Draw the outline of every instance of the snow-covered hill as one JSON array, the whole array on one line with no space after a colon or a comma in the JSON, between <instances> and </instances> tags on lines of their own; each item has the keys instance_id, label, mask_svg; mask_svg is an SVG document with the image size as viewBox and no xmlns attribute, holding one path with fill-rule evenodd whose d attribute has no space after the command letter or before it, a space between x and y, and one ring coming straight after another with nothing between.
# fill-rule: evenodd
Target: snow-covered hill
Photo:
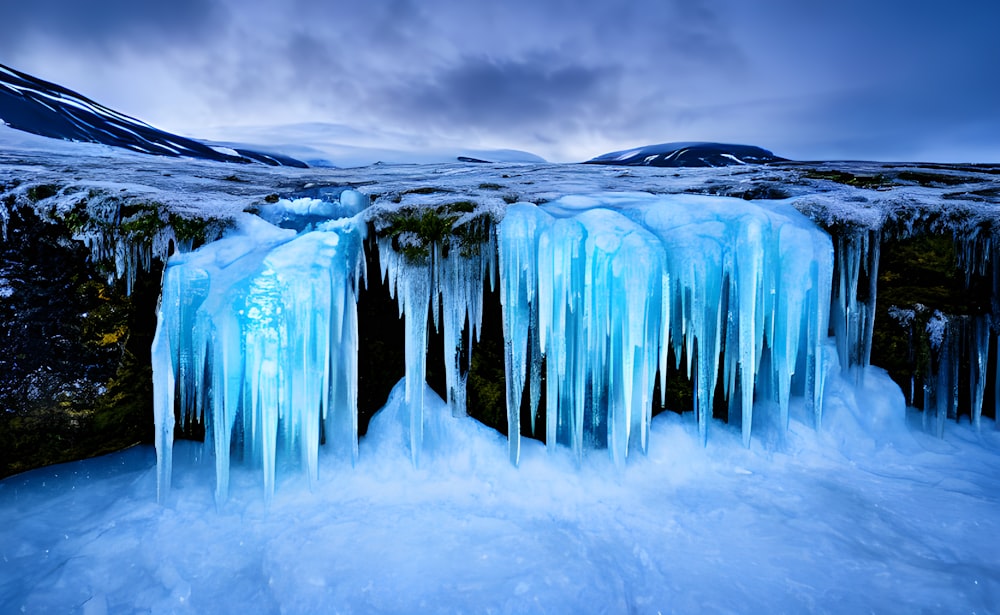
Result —
<instances>
[{"instance_id":1,"label":"snow-covered hill","mask_svg":"<svg viewBox=\"0 0 1000 615\"><path fill-rule=\"evenodd\" d=\"M608 153L587 161L588 164L602 164L632 166L675 167L714 167L775 162L785 160L764 149L754 146L705 142L674 142L646 146Z\"/></svg>"},{"instance_id":2,"label":"snow-covered hill","mask_svg":"<svg viewBox=\"0 0 1000 615\"><path fill-rule=\"evenodd\" d=\"M56 139L103 144L149 154L175 157L180 156L224 162L248 163L257 162L273 166L307 167L305 163L284 155L259 152L252 149L213 147L199 141L165 132L126 115L119 113L64 87L0 65L0 122L16 129Z\"/></svg>"}]
</instances>

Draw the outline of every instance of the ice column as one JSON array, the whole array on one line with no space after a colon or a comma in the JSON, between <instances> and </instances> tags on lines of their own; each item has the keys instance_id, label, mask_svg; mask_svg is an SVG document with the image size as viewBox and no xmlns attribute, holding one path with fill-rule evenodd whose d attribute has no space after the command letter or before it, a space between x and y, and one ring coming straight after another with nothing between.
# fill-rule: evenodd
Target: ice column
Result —
<instances>
[{"instance_id":1,"label":"ice column","mask_svg":"<svg viewBox=\"0 0 1000 615\"><path fill-rule=\"evenodd\" d=\"M216 460L217 500L221 502L227 495L231 451L242 447L242 455L262 467L266 497L273 493L278 449L297 455L312 482L318 475L318 448L323 437L335 449L354 459L357 455L357 293L364 276L363 242L365 227L351 219L326 222L313 231L298 235L249 216L241 220L241 232L213 243L197 251L172 257L165 271L156 336L153 347L154 387L159 486L161 497L169 485L174 414L178 411L182 421L203 420Z\"/></svg>"}]
</instances>

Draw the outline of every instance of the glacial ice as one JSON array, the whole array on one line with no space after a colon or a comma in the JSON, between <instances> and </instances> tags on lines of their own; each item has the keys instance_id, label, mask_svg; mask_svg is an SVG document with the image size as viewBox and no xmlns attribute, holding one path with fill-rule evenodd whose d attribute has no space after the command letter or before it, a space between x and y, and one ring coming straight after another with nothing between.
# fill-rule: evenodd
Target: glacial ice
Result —
<instances>
[{"instance_id":1,"label":"glacial ice","mask_svg":"<svg viewBox=\"0 0 1000 615\"><path fill-rule=\"evenodd\" d=\"M730 420L741 425L744 446L750 443L755 401L771 401L777 424L787 425L789 398L794 390L804 393L817 425L821 420L824 371L821 348L827 332L833 257L831 238L787 204L756 204L729 198L686 195L656 196L644 193L599 193L586 196L565 196L540 206L515 203L492 235L476 251L431 245L426 258L415 258L395 249L388 234L377 239L382 273L405 321L405 403L409 410L410 459L417 466L423 445L423 400L429 325L443 330L447 401L453 415L464 415L466 366L461 361L480 334L484 286L499 278L504 323L510 460L519 463L521 400L527 388L533 423L545 385L545 433L550 447L569 446L578 459L586 448L605 447L619 465L635 450L647 452L655 385L664 391L669 368L682 369L695 383L695 406L701 441L706 442L718 384L729 403ZM263 469L265 493L273 494L277 453L298 455L311 481L317 478L318 450L322 439L354 459L357 455L357 292L364 279L365 216L354 215L293 231L247 216L241 233L171 258L165 274L154 353L157 441L161 497L169 485L175 406L181 421L203 421L215 455L219 502L226 497L231 452L238 451ZM291 215L356 214L362 211L346 190L337 206L303 200L278 203Z\"/></svg>"}]
</instances>

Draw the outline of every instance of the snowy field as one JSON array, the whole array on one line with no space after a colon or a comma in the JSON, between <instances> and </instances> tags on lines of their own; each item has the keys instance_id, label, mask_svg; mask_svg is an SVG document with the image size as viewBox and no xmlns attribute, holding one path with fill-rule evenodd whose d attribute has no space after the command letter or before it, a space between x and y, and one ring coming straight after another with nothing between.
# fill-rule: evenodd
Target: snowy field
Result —
<instances>
[{"instance_id":1,"label":"snowy field","mask_svg":"<svg viewBox=\"0 0 1000 615\"><path fill-rule=\"evenodd\" d=\"M743 448L738 429L716 424L706 448L700 445L694 414L663 413L653 419L649 456L634 455L617 471L605 453L592 450L578 469L565 449L550 455L539 443L525 441L519 469L508 464L505 438L470 419L453 419L440 399L427 397L425 449L418 469L410 463L401 385L371 425L356 467L331 457L321 458L321 480L311 493L301 472L282 472L272 505L265 507L259 473L235 467L230 500L217 511L213 498L214 467L199 444L179 442L175 447L173 488L164 504L156 503L155 455L152 447L137 447L106 457L33 471L0 481L0 604L5 613L732 613L1000 613L1000 431L987 419L978 435L969 423L949 424L942 439L922 431L919 414L905 412L901 393L879 369L871 368L859 389L833 374L827 386L825 424L817 433L797 406L787 435L770 425L756 425L750 450Z\"/></svg>"}]
</instances>

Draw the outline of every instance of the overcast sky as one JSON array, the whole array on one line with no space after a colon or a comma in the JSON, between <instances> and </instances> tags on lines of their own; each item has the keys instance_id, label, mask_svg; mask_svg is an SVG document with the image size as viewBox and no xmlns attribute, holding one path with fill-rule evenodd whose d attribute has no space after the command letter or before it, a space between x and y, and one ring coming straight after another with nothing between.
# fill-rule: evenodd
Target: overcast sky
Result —
<instances>
[{"instance_id":1,"label":"overcast sky","mask_svg":"<svg viewBox=\"0 0 1000 615\"><path fill-rule=\"evenodd\" d=\"M993 0L630 0L622 3L609 0L155 0L0 0L0 63L58 83L165 130L192 136L225 137L226 127L321 122L344 125L372 135L408 135L414 144L464 143L470 147L522 148L556 161L583 160L611 150L667 141L707 140L760 145L786 157L1000 162L1000 2Z\"/></svg>"}]
</instances>

